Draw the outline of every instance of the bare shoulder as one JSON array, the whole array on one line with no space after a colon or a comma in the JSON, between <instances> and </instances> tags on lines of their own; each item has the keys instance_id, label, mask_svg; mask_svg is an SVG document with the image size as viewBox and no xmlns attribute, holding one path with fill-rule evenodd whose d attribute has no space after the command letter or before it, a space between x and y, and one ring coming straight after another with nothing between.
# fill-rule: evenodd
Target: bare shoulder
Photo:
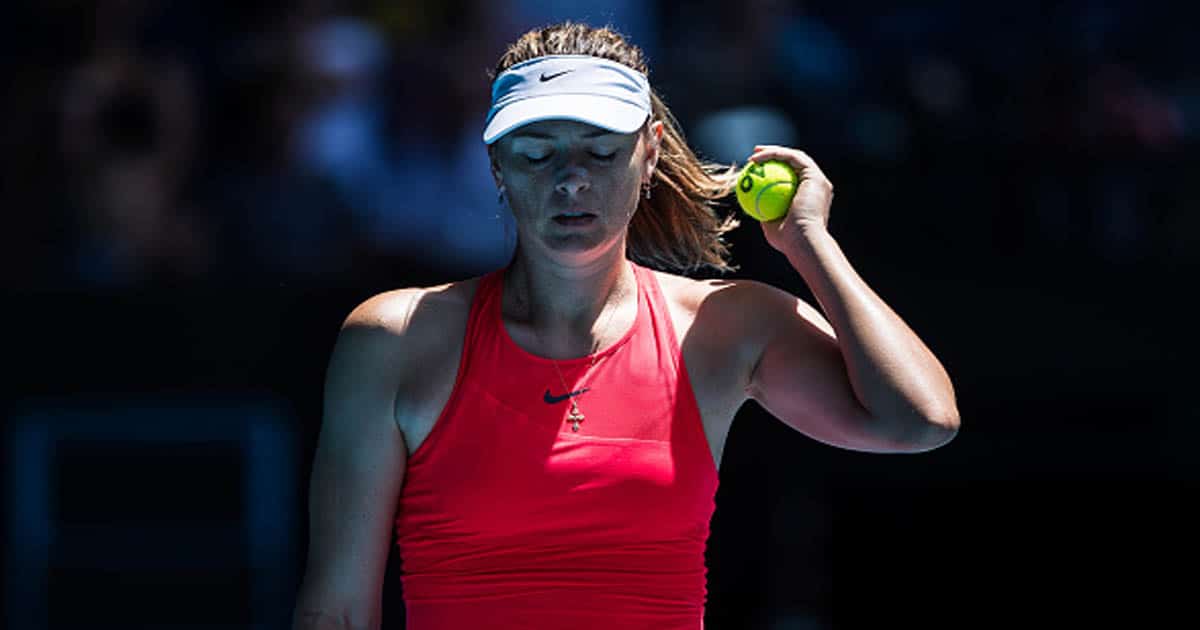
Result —
<instances>
[{"instance_id":1,"label":"bare shoulder","mask_svg":"<svg viewBox=\"0 0 1200 630\"><path fill-rule=\"evenodd\" d=\"M440 332L441 327L450 325L453 320L466 317L478 277L466 280L434 286L401 288L376 294L366 299L355 307L343 322L343 329L352 328L379 331L387 336L398 338L419 338Z\"/></svg>"},{"instance_id":2,"label":"bare shoulder","mask_svg":"<svg viewBox=\"0 0 1200 630\"><path fill-rule=\"evenodd\" d=\"M353 358L354 370L360 373L360 385L366 378L377 379L379 395L388 401L391 417L403 433L407 450L410 455L418 448L428 434L452 391L460 360L472 300L480 277L442 285L397 289L372 296L353 309L343 325L339 345L344 342Z\"/></svg>"},{"instance_id":3,"label":"bare shoulder","mask_svg":"<svg viewBox=\"0 0 1200 630\"><path fill-rule=\"evenodd\" d=\"M693 345L697 344L727 356L730 351L754 360L773 336L790 323L802 320L828 337L835 338L834 329L816 307L793 294L764 282L748 279L695 279L662 272L655 272L661 287L676 314L676 329L693 340Z\"/></svg>"},{"instance_id":4,"label":"bare shoulder","mask_svg":"<svg viewBox=\"0 0 1200 630\"><path fill-rule=\"evenodd\" d=\"M670 309L673 324L687 362L698 375L708 371L728 374L748 371L754 357L754 342L746 335L756 327L746 319L753 310L747 302L749 295L759 290L752 281L729 279L696 279L664 272L655 272L661 289ZM738 388L744 379L737 378L732 385Z\"/></svg>"},{"instance_id":5,"label":"bare shoulder","mask_svg":"<svg viewBox=\"0 0 1200 630\"><path fill-rule=\"evenodd\" d=\"M426 392L440 390L444 382L453 382L474 289L478 278L443 285L396 289L371 296L355 307L343 322L334 354L335 366L341 366L356 378L378 380L383 393L396 402L396 413L404 413L403 407L414 405L422 408Z\"/></svg>"},{"instance_id":6,"label":"bare shoulder","mask_svg":"<svg viewBox=\"0 0 1200 630\"><path fill-rule=\"evenodd\" d=\"M816 309L805 301L788 292L763 282L749 279L695 279L668 273L655 271L665 296L676 306L692 314L725 326L735 325L740 321L756 328L760 323L757 319L770 317L777 307L794 311L832 333L832 329Z\"/></svg>"},{"instance_id":7,"label":"bare shoulder","mask_svg":"<svg viewBox=\"0 0 1200 630\"><path fill-rule=\"evenodd\" d=\"M728 288L738 281L721 279L696 279L661 271L654 272L664 296L675 306L694 314L706 299L720 291Z\"/></svg>"}]
</instances>

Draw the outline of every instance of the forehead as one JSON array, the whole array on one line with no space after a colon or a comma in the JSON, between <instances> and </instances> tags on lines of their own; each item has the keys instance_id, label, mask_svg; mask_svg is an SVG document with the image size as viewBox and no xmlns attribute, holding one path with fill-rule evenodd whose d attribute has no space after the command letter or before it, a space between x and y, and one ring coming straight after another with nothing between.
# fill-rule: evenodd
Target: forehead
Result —
<instances>
[{"instance_id":1,"label":"forehead","mask_svg":"<svg viewBox=\"0 0 1200 630\"><path fill-rule=\"evenodd\" d=\"M528 138L540 140L565 141L584 139L606 138L615 140L622 139L633 139L636 133L630 134L619 134L591 124L569 120L545 120L531 123L523 126L507 134L506 140L513 140Z\"/></svg>"}]
</instances>

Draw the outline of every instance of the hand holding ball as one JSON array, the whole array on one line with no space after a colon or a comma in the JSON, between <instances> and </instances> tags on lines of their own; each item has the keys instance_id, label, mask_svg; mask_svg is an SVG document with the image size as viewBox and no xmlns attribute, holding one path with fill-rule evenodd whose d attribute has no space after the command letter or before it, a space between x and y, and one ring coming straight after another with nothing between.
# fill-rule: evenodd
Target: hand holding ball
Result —
<instances>
[{"instance_id":1,"label":"hand holding ball","mask_svg":"<svg viewBox=\"0 0 1200 630\"><path fill-rule=\"evenodd\" d=\"M740 206L745 213L760 221L774 221L787 214L798 185L798 178L794 170L787 163L777 160L768 160L761 163L748 162L739 175L736 188L736 195Z\"/></svg>"}]
</instances>

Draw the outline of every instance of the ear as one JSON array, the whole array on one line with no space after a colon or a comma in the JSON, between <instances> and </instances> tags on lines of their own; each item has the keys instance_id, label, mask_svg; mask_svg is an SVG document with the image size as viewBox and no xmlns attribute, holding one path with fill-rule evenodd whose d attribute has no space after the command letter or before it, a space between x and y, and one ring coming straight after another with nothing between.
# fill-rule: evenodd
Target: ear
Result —
<instances>
[{"instance_id":1,"label":"ear","mask_svg":"<svg viewBox=\"0 0 1200 630\"><path fill-rule=\"evenodd\" d=\"M645 177L644 181L651 181L659 157L662 140L664 133L664 123L660 120L652 122L648 127L648 133L645 140Z\"/></svg>"}]
</instances>

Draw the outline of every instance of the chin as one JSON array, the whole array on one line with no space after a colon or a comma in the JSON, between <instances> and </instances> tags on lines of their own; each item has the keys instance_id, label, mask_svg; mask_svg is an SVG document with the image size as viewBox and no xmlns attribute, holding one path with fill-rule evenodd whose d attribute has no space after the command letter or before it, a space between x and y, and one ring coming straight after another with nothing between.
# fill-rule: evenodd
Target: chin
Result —
<instances>
[{"instance_id":1,"label":"chin","mask_svg":"<svg viewBox=\"0 0 1200 630\"><path fill-rule=\"evenodd\" d=\"M611 233L601 230L582 232L556 232L544 233L540 235L540 242L546 250L560 256L568 256L582 260L589 260L615 244Z\"/></svg>"},{"instance_id":2,"label":"chin","mask_svg":"<svg viewBox=\"0 0 1200 630\"><path fill-rule=\"evenodd\" d=\"M562 254L584 254L597 250L603 245L604 241L595 235L567 234L569 235L552 235L545 237L542 241L546 248L554 252Z\"/></svg>"}]
</instances>

